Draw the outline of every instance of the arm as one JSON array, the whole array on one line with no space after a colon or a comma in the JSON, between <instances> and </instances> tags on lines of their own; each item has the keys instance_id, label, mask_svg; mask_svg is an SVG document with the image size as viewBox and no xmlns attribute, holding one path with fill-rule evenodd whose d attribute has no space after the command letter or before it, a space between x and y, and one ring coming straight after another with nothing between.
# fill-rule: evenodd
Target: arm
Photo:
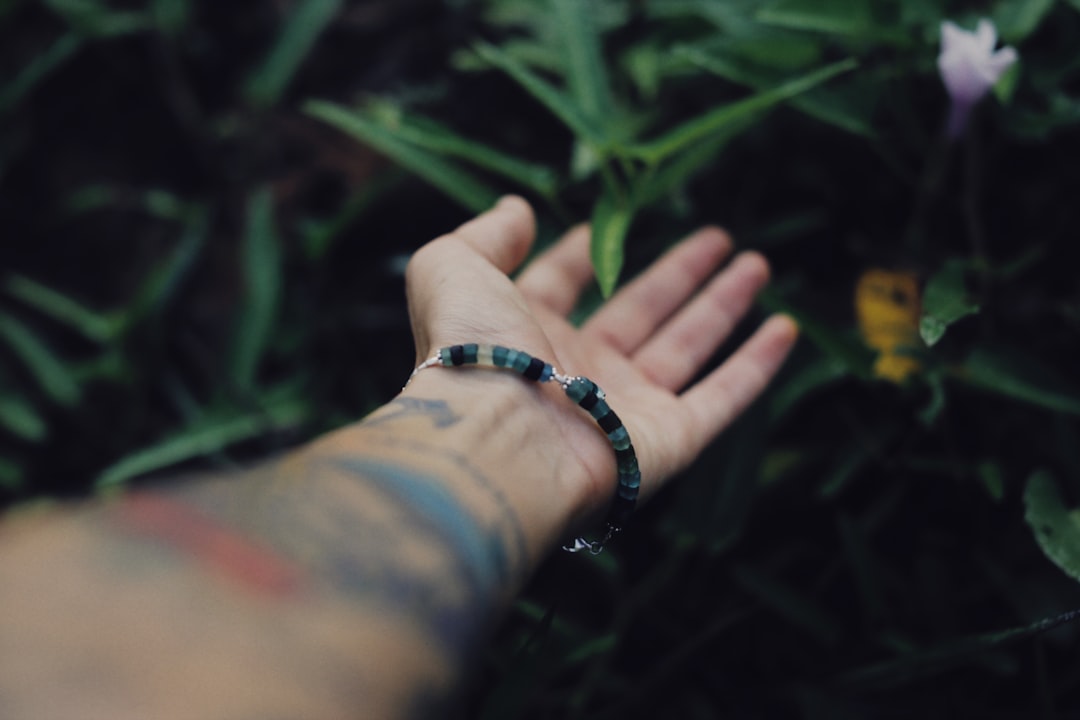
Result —
<instances>
[{"instance_id":1,"label":"arm","mask_svg":"<svg viewBox=\"0 0 1080 720\"><path fill-rule=\"evenodd\" d=\"M610 446L595 424L555 388L530 384L509 372L434 367L419 374L403 393L371 416L284 457L237 475L176 484L41 516L11 517L0 529L0 713L5 717L272 718L425 717L446 713L468 663L497 613L553 544L598 520L615 484L615 462ZM564 319L590 277L587 230L576 229L512 281L508 278L532 244L533 216L522 200L506 199L493 210L418 251L407 272L408 297L419 359L458 342L490 342L518 348L599 382L635 439L646 497L689 461L766 386L795 340L795 328L787 318L772 318L719 369L686 387L745 310L767 277L767 265L755 254L742 254L714 275L731 250L719 231L704 230L678 246L609 302L579 331Z\"/></svg>"}]
</instances>

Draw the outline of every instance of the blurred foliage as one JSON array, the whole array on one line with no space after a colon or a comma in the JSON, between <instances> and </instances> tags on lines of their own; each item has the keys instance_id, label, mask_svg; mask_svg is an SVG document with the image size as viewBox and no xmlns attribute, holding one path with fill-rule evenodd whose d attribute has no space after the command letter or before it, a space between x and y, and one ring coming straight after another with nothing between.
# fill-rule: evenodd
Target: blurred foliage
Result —
<instances>
[{"instance_id":1,"label":"blurred foliage","mask_svg":"<svg viewBox=\"0 0 1080 720\"><path fill-rule=\"evenodd\" d=\"M399 275L409 251L511 190L537 206L544 242L576 218L592 217L597 300L696 225L716 222L771 258L775 279L761 306L794 314L806 338L767 396L641 515L612 551L596 558L554 557L495 634L468 700L471 715L484 718L775 717L1071 717L1080 712L1080 664L1073 610L1080 607L1080 383L1076 382L1080 291L1070 260L1080 216L1080 5L1074 0L365 0L238 1L0 0L0 488L6 502L122 485L136 477L181 466L226 465L292 444L362 415L396 391L413 363ZM970 28L987 16L1021 56L956 143L942 137L949 102L934 65L944 18Z\"/></svg>"}]
</instances>

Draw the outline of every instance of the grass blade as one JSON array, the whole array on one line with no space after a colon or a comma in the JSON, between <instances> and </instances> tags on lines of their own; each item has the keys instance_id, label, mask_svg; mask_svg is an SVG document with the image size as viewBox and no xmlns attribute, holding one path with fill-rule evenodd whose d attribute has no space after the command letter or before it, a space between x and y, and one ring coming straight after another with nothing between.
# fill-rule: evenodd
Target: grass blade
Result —
<instances>
[{"instance_id":1,"label":"grass blade","mask_svg":"<svg viewBox=\"0 0 1080 720\"><path fill-rule=\"evenodd\" d=\"M1080 393L1068 379L1062 377L1032 357L1004 349L976 348L957 373L957 378L969 385L1013 399L1018 400L1053 411L1080 416Z\"/></svg>"},{"instance_id":2,"label":"grass blade","mask_svg":"<svg viewBox=\"0 0 1080 720\"><path fill-rule=\"evenodd\" d=\"M82 35L98 37L114 37L142 31L153 28L153 23L148 14L137 12L117 11L104 4L91 0L44 0L45 5L64 20L73 30Z\"/></svg>"},{"instance_id":3,"label":"grass blade","mask_svg":"<svg viewBox=\"0 0 1080 720\"><path fill-rule=\"evenodd\" d=\"M24 66L12 80L0 88L0 115L17 104L45 78L77 52L82 46L82 40L73 32L61 37L39 56Z\"/></svg>"},{"instance_id":4,"label":"grass blade","mask_svg":"<svg viewBox=\"0 0 1080 720\"><path fill-rule=\"evenodd\" d=\"M35 379L45 394L58 404L69 407L75 405L81 397L81 391L67 365L28 327L10 315L0 314L0 341L5 341L15 356L21 360L26 369Z\"/></svg>"},{"instance_id":5,"label":"grass blade","mask_svg":"<svg viewBox=\"0 0 1080 720\"><path fill-rule=\"evenodd\" d=\"M284 23L280 36L262 65L250 78L245 93L248 101L257 108L266 108L276 104L320 35L331 21L341 7L341 0L301 0L295 7Z\"/></svg>"},{"instance_id":6,"label":"grass blade","mask_svg":"<svg viewBox=\"0 0 1080 720\"><path fill-rule=\"evenodd\" d=\"M152 271L139 289L129 306L123 318L124 328L129 329L148 316L160 310L170 299L195 263L207 237L209 225L209 211L200 207L193 210L175 250L156 268Z\"/></svg>"},{"instance_id":7,"label":"grass blade","mask_svg":"<svg viewBox=\"0 0 1080 720\"><path fill-rule=\"evenodd\" d=\"M686 122L658 139L632 148L631 153L645 161L655 164L719 132L731 133L731 125L741 130L754 121L760 113L783 101L795 96L857 66L856 60L850 59L830 65L785 83L773 89L759 93L747 99L722 106Z\"/></svg>"},{"instance_id":8,"label":"grass blade","mask_svg":"<svg viewBox=\"0 0 1080 720\"><path fill-rule=\"evenodd\" d=\"M24 482L25 474L22 466L6 458L0 456L0 489L11 491L17 491L23 486Z\"/></svg>"},{"instance_id":9,"label":"grass blade","mask_svg":"<svg viewBox=\"0 0 1080 720\"><path fill-rule=\"evenodd\" d=\"M268 408L266 412L249 414L228 418L182 431L156 444L128 455L102 471L95 484L96 490L105 491L118 488L136 477L165 469L180 463L222 451L237 443L254 439L273 431L296 426L306 418L307 410L303 404L292 401Z\"/></svg>"},{"instance_id":10,"label":"grass blade","mask_svg":"<svg viewBox=\"0 0 1080 720\"><path fill-rule=\"evenodd\" d=\"M547 198L553 197L557 190L557 174L549 168L518 159L477 141L458 135L445 126L430 119L402 115L397 107L384 106L371 112L373 120L378 121L398 138L419 147L445 156L462 159L476 166L507 178Z\"/></svg>"},{"instance_id":11,"label":"grass blade","mask_svg":"<svg viewBox=\"0 0 1080 720\"><path fill-rule=\"evenodd\" d=\"M356 113L340 106L324 101L310 101L303 106L306 113L327 123L373 147L454 199L471 212L478 213L491 208L499 196L497 192L458 166L431 152L414 146L404 141L391 132Z\"/></svg>"},{"instance_id":12,"label":"grass blade","mask_svg":"<svg viewBox=\"0 0 1080 720\"><path fill-rule=\"evenodd\" d=\"M973 662L997 648L1044 633L1080 619L1080 610L1073 610L1059 615L1045 618L1024 626L996 632L962 638L935 648L913 652L894 660L887 661L848 672L837 679L843 684L868 689L881 689L906 685L920 678L931 677Z\"/></svg>"},{"instance_id":13,"label":"grass blade","mask_svg":"<svg viewBox=\"0 0 1080 720\"><path fill-rule=\"evenodd\" d=\"M872 138L875 133L871 121L867 89L863 87L851 87L842 92L830 92L828 88L816 88L814 92L796 96L788 99L791 106L822 122L833 125L846 131L863 137ZM718 56L693 46L683 46L675 49L674 55L713 74L735 83L749 86L759 91L775 84L774 73L766 74L724 57Z\"/></svg>"},{"instance_id":14,"label":"grass blade","mask_svg":"<svg viewBox=\"0 0 1080 720\"><path fill-rule=\"evenodd\" d=\"M644 207L660 200L668 193L683 187L690 179L713 163L718 155L743 126L732 124L701 142L679 153L654 171L643 175L636 194L639 203Z\"/></svg>"},{"instance_id":15,"label":"grass blade","mask_svg":"<svg viewBox=\"0 0 1080 720\"><path fill-rule=\"evenodd\" d=\"M62 324L73 329L87 339L100 344L105 344L115 337L119 326L115 318L90 310L71 298L49 287L21 275L12 275L5 281L4 288L9 294Z\"/></svg>"},{"instance_id":16,"label":"grass blade","mask_svg":"<svg viewBox=\"0 0 1080 720\"><path fill-rule=\"evenodd\" d=\"M47 425L35 408L23 398L6 391L5 395L0 397L0 425L13 435L29 442L38 442L44 439L47 434Z\"/></svg>"},{"instance_id":17,"label":"grass blade","mask_svg":"<svg viewBox=\"0 0 1080 720\"><path fill-rule=\"evenodd\" d=\"M282 255L273 215L273 201L269 189L262 189L253 194L248 203L247 224L243 247L242 266L244 293L236 328L236 335L232 350L231 377L235 387L244 393L255 388L257 370L270 342L279 308L282 282Z\"/></svg>"},{"instance_id":18,"label":"grass blade","mask_svg":"<svg viewBox=\"0 0 1080 720\"><path fill-rule=\"evenodd\" d=\"M584 114L582 110L561 91L553 86L516 59L494 46L486 43L478 43L473 49L484 60L507 74L516 81L528 92L566 125L581 139L587 140L595 145L604 145L604 136L600 129Z\"/></svg>"},{"instance_id":19,"label":"grass blade","mask_svg":"<svg viewBox=\"0 0 1080 720\"><path fill-rule=\"evenodd\" d=\"M744 590L793 626L804 631L822 645L828 647L836 645L842 634L840 623L815 602L794 588L764 573L744 565L735 566L733 573L736 583Z\"/></svg>"}]
</instances>

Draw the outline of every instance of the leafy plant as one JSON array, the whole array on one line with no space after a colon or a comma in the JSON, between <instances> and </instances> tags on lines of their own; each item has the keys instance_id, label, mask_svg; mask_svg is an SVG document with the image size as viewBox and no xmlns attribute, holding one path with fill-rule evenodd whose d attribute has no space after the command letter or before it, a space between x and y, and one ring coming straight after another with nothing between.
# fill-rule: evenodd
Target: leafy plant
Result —
<instances>
[{"instance_id":1,"label":"leafy plant","mask_svg":"<svg viewBox=\"0 0 1080 720\"><path fill-rule=\"evenodd\" d=\"M608 71L603 34L598 25L596 8L571 0L551 0L547 22L564 31L554 34L549 27L534 27L537 43L544 37L557 37L560 51L538 68L519 42L502 47L482 42L472 45L472 67L490 67L503 72L574 134L573 165L563 168L538 166L510 156L481 142L462 138L426 119L412 116L383 99L355 112L334 104L314 100L305 107L308 113L330 123L387 154L475 212L491 206L495 193L456 160L460 160L513 182L551 202L558 200L553 178L563 178L561 185L598 178L601 188L592 213L592 257L597 279L604 296L612 294L623 266L625 241L637 214L685 186L694 175L713 162L729 140L752 127L766 111L856 67L853 60L837 62L734 102L720 104L657 132L658 115L649 103L635 102L630 93L619 94ZM700 50L678 56L708 68L710 57ZM623 52L630 56L642 52L642 46L632 46ZM562 84L551 82L543 71L555 72ZM663 53L650 41L648 52Z\"/></svg>"},{"instance_id":2,"label":"leafy plant","mask_svg":"<svg viewBox=\"0 0 1080 720\"><path fill-rule=\"evenodd\" d=\"M1076 381L1080 304L1071 257L1078 217L1080 134L1080 4L1075 0L605 0L332 0L244 4L166 0L0 0L0 498L4 503L128 486L156 473L235 464L354 420L396 393L412 360L399 273L410 250L512 190L534 201L544 240L580 217L591 218L598 289L607 293L682 233L700 224L723 223L741 245L769 255L774 280L760 305L795 316L805 337L769 394L638 518L611 551L592 559L556 557L540 572L494 636L467 700L476 717L1070 717L1080 705L1075 679L1080 441L1080 391ZM1020 59L974 109L963 138L947 138L948 97L936 65L943 20L971 31L985 15ZM902 281L875 285L872 332L860 330L860 279L870 275ZM879 373L886 353L904 373Z\"/></svg>"}]
</instances>

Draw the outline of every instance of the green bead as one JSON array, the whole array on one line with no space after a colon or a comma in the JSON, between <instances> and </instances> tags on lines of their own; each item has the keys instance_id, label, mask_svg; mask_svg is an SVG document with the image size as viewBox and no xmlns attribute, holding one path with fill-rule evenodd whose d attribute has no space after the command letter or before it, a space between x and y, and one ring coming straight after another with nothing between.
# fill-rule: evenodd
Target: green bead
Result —
<instances>
[{"instance_id":1,"label":"green bead","mask_svg":"<svg viewBox=\"0 0 1080 720\"><path fill-rule=\"evenodd\" d=\"M613 447L617 450L625 450L631 446L629 435L624 426L619 428L612 432L608 433L608 437Z\"/></svg>"},{"instance_id":2,"label":"green bead","mask_svg":"<svg viewBox=\"0 0 1080 720\"><path fill-rule=\"evenodd\" d=\"M519 373L524 373L529 367L532 361L532 357L526 353L519 351L513 361L512 369Z\"/></svg>"}]
</instances>

